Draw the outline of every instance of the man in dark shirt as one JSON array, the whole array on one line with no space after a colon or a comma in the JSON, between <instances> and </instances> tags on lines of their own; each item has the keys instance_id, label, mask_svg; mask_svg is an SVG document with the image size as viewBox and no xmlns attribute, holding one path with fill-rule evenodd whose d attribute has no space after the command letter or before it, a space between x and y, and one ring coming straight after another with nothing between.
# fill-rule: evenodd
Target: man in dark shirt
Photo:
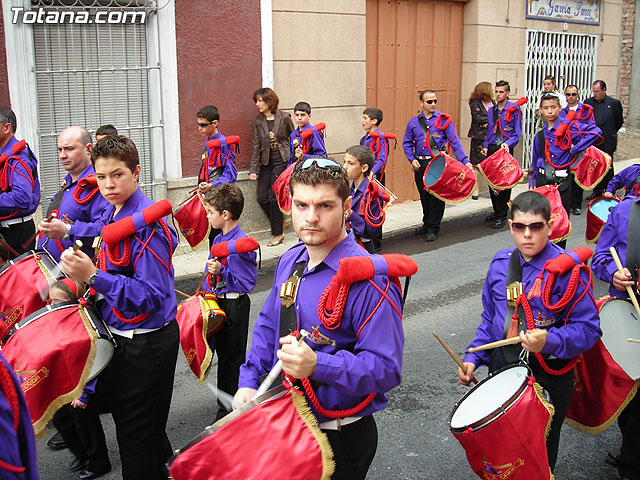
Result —
<instances>
[{"instance_id":1,"label":"man in dark shirt","mask_svg":"<svg viewBox=\"0 0 640 480\"><path fill-rule=\"evenodd\" d=\"M596 125L602 130L603 143L596 146L603 151L611 155L612 159L617 146L617 133L624 123L622 106L619 100L606 95L606 83L602 80L596 80L592 86L593 96L585 100L584 103L593 107ZM611 168L603 180L594 190L588 199L592 199L603 194L606 189L609 182L614 175L613 163Z\"/></svg>"}]
</instances>

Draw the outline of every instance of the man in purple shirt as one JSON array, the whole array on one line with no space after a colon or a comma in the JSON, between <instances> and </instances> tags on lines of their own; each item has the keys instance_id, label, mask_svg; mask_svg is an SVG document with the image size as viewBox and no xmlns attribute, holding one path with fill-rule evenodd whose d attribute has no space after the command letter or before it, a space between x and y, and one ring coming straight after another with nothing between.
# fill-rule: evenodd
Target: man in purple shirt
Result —
<instances>
[{"instance_id":1,"label":"man in purple shirt","mask_svg":"<svg viewBox=\"0 0 640 480\"><path fill-rule=\"evenodd\" d=\"M520 108L517 104L509 101L510 86L508 82L501 80L496 83L495 90L496 105L490 107L488 113L487 135L483 145L482 153L485 157L493 154L501 148L507 151L512 155L522 136L522 116ZM494 221L492 228L499 229L505 225L508 211L508 204L511 194L511 189L506 189L496 192L490 186L489 190L494 212L484 220L488 222ZM512 105L513 109L509 110Z\"/></svg>"},{"instance_id":2,"label":"man in purple shirt","mask_svg":"<svg viewBox=\"0 0 640 480\"><path fill-rule=\"evenodd\" d=\"M640 239L640 199L636 197L628 197L614 207L607 220L598 240L591 267L595 275L601 280L610 284L609 291L610 295L621 298L629 298L625 289L630 286L638 298L638 268L640 264L640 256L637 252ZM619 455L608 454L608 461L617 465L622 478L636 479L640 478L640 439L638 435L640 428L640 396L636 395L623 411L618 418L618 424L622 434L622 443L621 450ZM619 273L610 251L611 246L615 248L624 268L623 273ZM629 251L628 245L634 247Z\"/></svg>"},{"instance_id":3,"label":"man in purple shirt","mask_svg":"<svg viewBox=\"0 0 640 480\"><path fill-rule=\"evenodd\" d=\"M345 222L351 207L348 179L345 170L332 159L315 158L301 161L291 177L292 207L292 224L301 241L282 256L275 271L273 288L257 319L250 351L240 373L239 388L234 401L244 403L251 399L260 383L260 376L266 374L281 358L285 374L301 379L308 378L313 383L320 405L329 410L353 409L352 416L344 418L326 417L310 406L332 447L336 464L334 479L364 479L375 454L377 442L377 430L372 414L388 405L386 393L400 383L404 339L400 316L395 308L403 306L400 289L384 275L353 283L344 302L342 315L337 319L319 318L318 307L322 295L336 273L341 259L366 256L365 252L345 230ZM296 296L279 298L280 287L291 278L298 277ZM294 337L288 332L304 329L313 334L298 345L291 344ZM384 300L378 288L388 289Z\"/></svg>"},{"instance_id":4,"label":"man in purple shirt","mask_svg":"<svg viewBox=\"0 0 640 480\"><path fill-rule=\"evenodd\" d=\"M72 126L62 131L58 138L58 149L60 162L67 172L61 190L52 198L45 217L38 226L42 235L38 242L38 248L47 250L57 262L60 258L60 254L77 240L83 241L83 251L93 258L94 251L92 247L93 239L99 236L103 225L98 221L108 204L99 192L91 159L92 140L88 130L79 126ZM58 216L50 221L45 221L53 211Z\"/></svg>"},{"instance_id":5,"label":"man in purple shirt","mask_svg":"<svg viewBox=\"0 0 640 480\"><path fill-rule=\"evenodd\" d=\"M568 410L573 389L573 370L559 375L557 371L567 367L568 362L593 346L600 336L599 318L587 272L580 270L580 280L572 297L562 309L553 311L546 306L540 294L533 295L533 287L539 274L544 274L543 283L549 278L545 263L566 252L547 239L553 227L550 205L547 199L536 192L529 191L520 194L512 201L509 225L517 247L498 251L489 268L483 291L482 300L484 309L476 336L468 347L474 347L505 338L510 328L514 311L507 303L507 285L517 281L522 285L523 304L527 302L534 316L523 325L517 325L523 347L513 346L468 353L463 360L468 373L458 370L460 382L469 386L474 370L481 365L487 365L491 373L517 360L523 348L528 351L528 363L538 383L549 392L555 411L547 442L548 461L552 472L556 462L561 425ZM567 272L557 276L549 304L556 304L567 290L571 273ZM546 330L548 335L536 338L531 334L540 329ZM519 307L515 313L524 321L524 307ZM543 368L541 360L557 374L550 374ZM535 352L542 352L541 357Z\"/></svg>"},{"instance_id":6,"label":"man in purple shirt","mask_svg":"<svg viewBox=\"0 0 640 480\"><path fill-rule=\"evenodd\" d=\"M5 159L0 165L0 233L11 247L20 254L35 248L35 226L32 217L40 201L40 187L37 168L37 160L28 145L18 142L14 135L17 127L17 122L14 112L6 106L0 106L0 157ZM10 258L15 258L13 253Z\"/></svg>"},{"instance_id":7,"label":"man in purple shirt","mask_svg":"<svg viewBox=\"0 0 640 480\"><path fill-rule=\"evenodd\" d=\"M403 143L404 152L415 173L415 182L420 195L423 213L423 225L415 230L416 235L426 234L426 242L435 241L440 230L440 224L444 214L445 203L425 190L423 178L426 169L433 158L441 152L445 152L449 143L457 160L472 167L463 148L453 123L448 115L440 112L436 109L437 99L435 92L428 90L419 93L420 105L422 110L419 115L410 119L405 132Z\"/></svg>"}]
</instances>

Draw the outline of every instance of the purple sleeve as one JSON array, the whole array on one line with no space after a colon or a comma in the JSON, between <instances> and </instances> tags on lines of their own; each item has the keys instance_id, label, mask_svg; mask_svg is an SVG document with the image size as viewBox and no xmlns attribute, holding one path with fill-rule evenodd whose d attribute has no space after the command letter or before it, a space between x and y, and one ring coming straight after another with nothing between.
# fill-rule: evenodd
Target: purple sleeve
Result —
<instances>
[{"instance_id":1,"label":"purple sleeve","mask_svg":"<svg viewBox=\"0 0 640 480\"><path fill-rule=\"evenodd\" d=\"M225 283L228 292L245 293L251 293L257 282L257 277L256 252L248 252L240 254L230 254L227 258L227 265L221 265L220 275Z\"/></svg>"},{"instance_id":2,"label":"purple sleeve","mask_svg":"<svg viewBox=\"0 0 640 480\"><path fill-rule=\"evenodd\" d=\"M23 210L28 208L32 202L32 198L34 193L34 186L31 182L30 173L26 170L23 162L13 159L9 160L9 183L12 187L9 192L0 193L0 209L17 210Z\"/></svg>"},{"instance_id":3,"label":"purple sleeve","mask_svg":"<svg viewBox=\"0 0 640 480\"><path fill-rule=\"evenodd\" d=\"M584 151L598 140L599 140L602 133L601 129L595 125L582 124L580 127L580 133L571 131L572 142L575 143L571 149L571 154L576 155Z\"/></svg>"},{"instance_id":4,"label":"purple sleeve","mask_svg":"<svg viewBox=\"0 0 640 480\"><path fill-rule=\"evenodd\" d=\"M458 161L464 164L470 164L459 137L452 121L447 127L445 131L448 140Z\"/></svg>"},{"instance_id":5,"label":"purple sleeve","mask_svg":"<svg viewBox=\"0 0 640 480\"><path fill-rule=\"evenodd\" d=\"M97 381L98 377L95 377L94 379L90 381L86 384L80 397L79 396L79 401L80 401L85 404L88 404L91 396L95 393L95 388Z\"/></svg>"},{"instance_id":6,"label":"purple sleeve","mask_svg":"<svg viewBox=\"0 0 640 480\"><path fill-rule=\"evenodd\" d=\"M414 119L412 119L408 122L403 140L403 148L405 155L410 163L416 159L414 152L416 140L414 136L412 124Z\"/></svg>"},{"instance_id":7,"label":"purple sleeve","mask_svg":"<svg viewBox=\"0 0 640 480\"><path fill-rule=\"evenodd\" d=\"M89 213L88 218L95 220L92 222L85 222L77 219L71 227L69 232L70 236L82 238L94 238L100 235L104 225L100 219L102 214L109 204L103 196L98 192L88 205Z\"/></svg>"},{"instance_id":8,"label":"purple sleeve","mask_svg":"<svg viewBox=\"0 0 640 480\"><path fill-rule=\"evenodd\" d=\"M487 130L487 134L484 142L483 143L483 148L487 149L490 144L495 143L496 138L495 133L495 124L494 120L493 109L497 107L493 106L488 109Z\"/></svg>"},{"instance_id":9,"label":"purple sleeve","mask_svg":"<svg viewBox=\"0 0 640 480\"><path fill-rule=\"evenodd\" d=\"M515 148L519 142L522 136L522 114L520 108L516 106L516 110L514 113L514 118L513 122L514 134L506 141L507 145L511 148Z\"/></svg>"},{"instance_id":10,"label":"purple sleeve","mask_svg":"<svg viewBox=\"0 0 640 480\"><path fill-rule=\"evenodd\" d=\"M304 155L303 159L309 158L313 156L319 156L326 157L327 155L323 136L315 127L311 127L313 128L311 151L314 153L310 154Z\"/></svg>"},{"instance_id":11,"label":"purple sleeve","mask_svg":"<svg viewBox=\"0 0 640 480\"><path fill-rule=\"evenodd\" d=\"M624 193L628 193L629 187L634 181L640 178L640 165L631 165L620 172L613 177L610 181L607 187L606 191L611 193L615 193L619 189L623 187L628 191Z\"/></svg>"},{"instance_id":12,"label":"purple sleeve","mask_svg":"<svg viewBox=\"0 0 640 480\"><path fill-rule=\"evenodd\" d=\"M611 284L613 276L617 269L610 252L610 247L615 247L623 266L626 262L627 238L627 231L630 202L620 202L613 210L609 216L601 232L596 245L596 250L591 263L591 268L596 277L605 282ZM617 292L617 296L624 296L625 292L618 291L612 285L608 291L613 294Z\"/></svg>"},{"instance_id":13,"label":"purple sleeve","mask_svg":"<svg viewBox=\"0 0 640 480\"><path fill-rule=\"evenodd\" d=\"M223 158L228 156L225 167L221 176L213 182L212 181L212 186L216 186L225 183L235 183L237 178L237 171L235 157L235 152L232 146L228 145L221 146L221 154Z\"/></svg>"},{"instance_id":14,"label":"purple sleeve","mask_svg":"<svg viewBox=\"0 0 640 480\"><path fill-rule=\"evenodd\" d=\"M290 156L288 160L289 162L290 163L296 160L295 158L295 154L294 141L297 136L298 129L297 131L297 129L290 133L289 140Z\"/></svg>"}]
</instances>

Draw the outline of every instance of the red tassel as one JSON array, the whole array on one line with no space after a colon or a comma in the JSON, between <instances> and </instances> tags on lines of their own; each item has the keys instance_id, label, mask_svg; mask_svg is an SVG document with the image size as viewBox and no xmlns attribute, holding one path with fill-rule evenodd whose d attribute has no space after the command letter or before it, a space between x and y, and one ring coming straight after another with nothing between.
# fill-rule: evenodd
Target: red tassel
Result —
<instances>
[{"instance_id":1,"label":"red tassel","mask_svg":"<svg viewBox=\"0 0 640 480\"><path fill-rule=\"evenodd\" d=\"M508 330L506 338L511 338L515 337L519 335L518 329L519 325L519 321L518 323L519 318L517 314L513 314L511 318L511 323Z\"/></svg>"},{"instance_id":2,"label":"red tassel","mask_svg":"<svg viewBox=\"0 0 640 480\"><path fill-rule=\"evenodd\" d=\"M542 283L543 279L543 275L544 269L536 278L527 296L527 299L531 299L534 297L541 297Z\"/></svg>"}]
</instances>

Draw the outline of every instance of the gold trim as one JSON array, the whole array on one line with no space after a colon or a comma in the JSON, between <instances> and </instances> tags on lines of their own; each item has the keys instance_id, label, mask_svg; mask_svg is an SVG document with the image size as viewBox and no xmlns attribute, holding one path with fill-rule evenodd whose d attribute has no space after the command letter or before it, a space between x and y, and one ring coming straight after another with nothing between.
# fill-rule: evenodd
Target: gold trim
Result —
<instances>
[{"instance_id":1,"label":"gold trim","mask_svg":"<svg viewBox=\"0 0 640 480\"><path fill-rule=\"evenodd\" d=\"M43 264L40 258L41 258L39 254L34 254L34 260L45 277L50 287L54 282L55 284L56 279L52 277L51 273L47 267Z\"/></svg>"},{"instance_id":2,"label":"gold trim","mask_svg":"<svg viewBox=\"0 0 640 480\"><path fill-rule=\"evenodd\" d=\"M200 302L201 312L203 320L202 324L203 326L201 334L205 344L206 348L206 353L204 358L200 365L200 376L199 380L201 386L208 376L210 372L211 365L213 353L209 345L207 337L208 323L208 315L205 315L205 308L210 309L204 297L201 295L198 297Z\"/></svg>"},{"instance_id":3,"label":"gold trim","mask_svg":"<svg viewBox=\"0 0 640 480\"><path fill-rule=\"evenodd\" d=\"M424 189L430 194L442 201L448 204L452 204L453 205L461 203L466 200L472 195L473 191L473 188L472 190L469 194L460 200L453 201L453 200L446 199L437 194L431 190L427 188Z\"/></svg>"},{"instance_id":4,"label":"gold trim","mask_svg":"<svg viewBox=\"0 0 640 480\"><path fill-rule=\"evenodd\" d=\"M551 240L553 244L554 243L558 243L560 242L568 239L572 232L572 223L569 219L569 230L567 234L560 238Z\"/></svg>"},{"instance_id":5,"label":"gold trim","mask_svg":"<svg viewBox=\"0 0 640 480\"><path fill-rule=\"evenodd\" d=\"M520 184L525 176L525 173L521 168L522 174L520 177L512 186L508 187L504 187L495 185L494 183L490 181L480 165L479 163L477 166L476 166L487 182L493 189L501 191L504 190L513 189L516 185Z\"/></svg>"},{"instance_id":6,"label":"gold trim","mask_svg":"<svg viewBox=\"0 0 640 480\"><path fill-rule=\"evenodd\" d=\"M587 187L580 183L578 180L574 170L570 170L574 172L574 180L583 190L588 191L594 190L597 185L602 181L608 172L611 167L612 163L612 157L607 153L601 150L600 150L603 154L607 163L608 167L600 177L595 181L591 187Z\"/></svg>"},{"instance_id":7,"label":"gold trim","mask_svg":"<svg viewBox=\"0 0 640 480\"><path fill-rule=\"evenodd\" d=\"M546 409L549 412L550 416L545 429L545 442L546 442L551 426L552 420L555 412L555 408L545 397L543 393L543 389L539 383L533 381L533 387L536 394L538 398Z\"/></svg>"}]
</instances>

